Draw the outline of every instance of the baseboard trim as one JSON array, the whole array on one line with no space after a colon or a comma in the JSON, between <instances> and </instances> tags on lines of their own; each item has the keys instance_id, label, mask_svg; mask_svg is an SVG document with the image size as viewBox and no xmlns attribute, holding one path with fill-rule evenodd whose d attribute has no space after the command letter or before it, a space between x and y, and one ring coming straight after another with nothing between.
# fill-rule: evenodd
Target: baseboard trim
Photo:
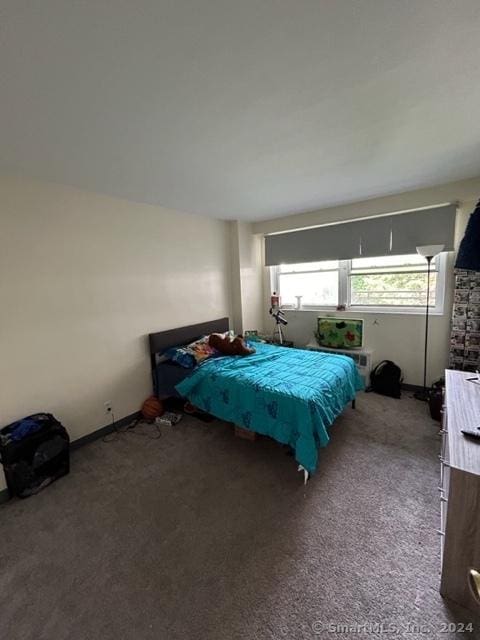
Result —
<instances>
[{"instance_id":1,"label":"baseboard trim","mask_svg":"<svg viewBox=\"0 0 480 640\"><path fill-rule=\"evenodd\" d=\"M117 429L127 426L135 420L141 417L141 412L139 411L124 417L119 420L99 428L92 432L75 440L70 443L70 450L73 451L100 438L105 436ZM10 498L9 490L6 488L0 491L0 504L7 502Z\"/></svg>"},{"instance_id":2,"label":"baseboard trim","mask_svg":"<svg viewBox=\"0 0 480 640\"><path fill-rule=\"evenodd\" d=\"M138 411L114 422L104 426L94 431L71 442L70 447L72 451L77 449L87 444L107 435L117 429L127 426L141 416L141 412Z\"/></svg>"},{"instance_id":3,"label":"baseboard trim","mask_svg":"<svg viewBox=\"0 0 480 640\"><path fill-rule=\"evenodd\" d=\"M402 390L404 390L410 392L414 392L423 391L423 386L418 385L414 385L406 383L402 383L401 386Z\"/></svg>"}]
</instances>

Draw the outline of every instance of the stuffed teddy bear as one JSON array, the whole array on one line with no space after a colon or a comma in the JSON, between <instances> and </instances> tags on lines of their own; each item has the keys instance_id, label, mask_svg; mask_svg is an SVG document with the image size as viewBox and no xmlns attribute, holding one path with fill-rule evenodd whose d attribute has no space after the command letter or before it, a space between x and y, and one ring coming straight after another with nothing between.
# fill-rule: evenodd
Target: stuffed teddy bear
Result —
<instances>
[{"instance_id":1,"label":"stuffed teddy bear","mask_svg":"<svg viewBox=\"0 0 480 640\"><path fill-rule=\"evenodd\" d=\"M215 333L214 333L209 336L208 344L215 349L224 355L236 355L243 356L255 353L255 349L251 348L246 345L242 336L240 335L231 340L229 336L225 336Z\"/></svg>"}]
</instances>

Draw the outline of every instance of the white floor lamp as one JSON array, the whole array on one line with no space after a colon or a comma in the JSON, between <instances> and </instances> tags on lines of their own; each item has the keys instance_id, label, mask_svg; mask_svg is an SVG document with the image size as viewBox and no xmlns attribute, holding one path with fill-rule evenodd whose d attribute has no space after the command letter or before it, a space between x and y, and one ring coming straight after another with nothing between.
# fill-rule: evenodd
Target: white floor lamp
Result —
<instances>
[{"instance_id":1,"label":"white floor lamp","mask_svg":"<svg viewBox=\"0 0 480 640\"><path fill-rule=\"evenodd\" d=\"M444 245L425 245L425 246L416 246L417 253L422 256L427 260L427 288L426 307L425 330L424 363L423 388L422 390L415 393L414 397L419 400L424 401L429 401L429 393L427 387L427 373L428 351L428 340L429 318L430 286L430 281L431 263L434 257L440 253L444 249Z\"/></svg>"}]
</instances>

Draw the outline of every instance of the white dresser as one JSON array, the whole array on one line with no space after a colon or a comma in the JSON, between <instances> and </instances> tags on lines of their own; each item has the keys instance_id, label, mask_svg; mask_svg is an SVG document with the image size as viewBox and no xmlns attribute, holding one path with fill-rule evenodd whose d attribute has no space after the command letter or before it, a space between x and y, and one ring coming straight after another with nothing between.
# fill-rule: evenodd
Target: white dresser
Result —
<instances>
[{"instance_id":1,"label":"white dresser","mask_svg":"<svg viewBox=\"0 0 480 640\"><path fill-rule=\"evenodd\" d=\"M440 458L440 479L441 523L439 532L441 539L441 557L442 567L440 591L442 595L478 613L479 605L473 597L468 585L468 573L471 568L480 570L480 443L467 438L461 433L462 429L475 428L480 425L480 385L466 380L474 374L459 371L447 370L445 400L442 424L442 442Z\"/></svg>"}]
</instances>

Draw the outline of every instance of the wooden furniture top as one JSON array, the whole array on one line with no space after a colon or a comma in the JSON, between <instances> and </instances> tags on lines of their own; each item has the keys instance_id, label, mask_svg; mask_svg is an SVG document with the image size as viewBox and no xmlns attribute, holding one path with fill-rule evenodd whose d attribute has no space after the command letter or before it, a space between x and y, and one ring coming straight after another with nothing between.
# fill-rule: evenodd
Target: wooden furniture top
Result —
<instances>
[{"instance_id":1,"label":"wooden furniture top","mask_svg":"<svg viewBox=\"0 0 480 640\"><path fill-rule=\"evenodd\" d=\"M446 370L446 399L449 459L449 466L473 474L480 475L480 442L464 436L461 432L462 429L475 429L480 426L480 384L466 380L476 376L472 373L452 370Z\"/></svg>"}]
</instances>

